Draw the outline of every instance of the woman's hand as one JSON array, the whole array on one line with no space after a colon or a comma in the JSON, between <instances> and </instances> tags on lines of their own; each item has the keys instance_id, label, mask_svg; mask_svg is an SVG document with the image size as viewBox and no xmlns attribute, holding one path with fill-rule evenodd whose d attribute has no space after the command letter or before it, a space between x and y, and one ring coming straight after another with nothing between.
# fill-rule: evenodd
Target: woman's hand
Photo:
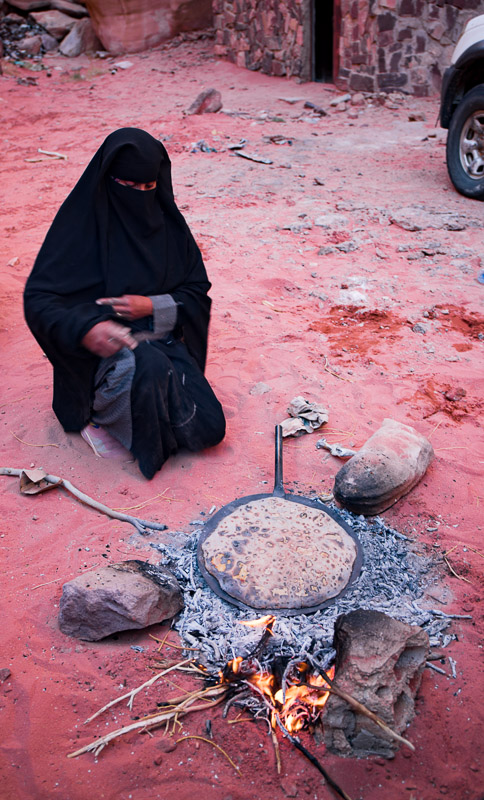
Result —
<instances>
[{"instance_id":1,"label":"woman's hand","mask_svg":"<svg viewBox=\"0 0 484 800\"><path fill-rule=\"evenodd\" d=\"M81 341L81 345L94 354L103 358L113 355L118 352L125 346L132 350L136 347L138 343L133 337L129 328L113 321L103 321L93 326L85 335Z\"/></svg>"},{"instance_id":2,"label":"woman's hand","mask_svg":"<svg viewBox=\"0 0 484 800\"><path fill-rule=\"evenodd\" d=\"M153 305L151 299L147 297L138 295L125 294L119 297L101 298L95 301L100 305L111 305L117 315L128 320L135 320L153 314Z\"/></svg>"}]
</instances>

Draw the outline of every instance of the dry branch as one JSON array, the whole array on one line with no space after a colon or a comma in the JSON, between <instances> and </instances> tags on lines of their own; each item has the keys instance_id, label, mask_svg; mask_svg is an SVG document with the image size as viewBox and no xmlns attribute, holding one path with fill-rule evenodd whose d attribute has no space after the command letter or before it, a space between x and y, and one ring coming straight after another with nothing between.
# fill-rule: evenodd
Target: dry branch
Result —
<instances>
[{"instance_id":1,"label":"dry branch","mask_svg":"<svg viewBox=\"0 0 484 800\"><path fill-rule=\"evenodd\" d=\"M203 710L217 705L223 701L227 688L219 686L186 695L184 699L176 705L170 705L162 712L146 716L128 725L113 731L93 741L74 752L68 754L68 758L76 757L87 752L94 752L96 757L106 745L113 740L125 734L135 730L148 731L170 721L177 721L179 716L183 716L193 711ZM206 697L216 697L211 703L194 706L195 701Z\"/></svg>"},{"instance_id":2,"label":"dry branch","mask_svg":"<svg viewBox=\"0 0 484 800\"><path fill-rule=\"evenodd\" d=\"M128 698L128 707L131 711L134 699L134 698L142 689L147 688L155 683L160 678L182 665L188 663L190 659L187 659L168 668L161 672L160 672L138 687L121 696L114 699L100 709L87 719L85 720L84 725L92 721L106 710L120 702Z\"/></svg>"},{"instance_id":3,"label":"dry branch","mask_svg":"<svg viewBox=\"0 0 484 800\"><path fill-rule=\"evenodd\" d=\"M118 512L100 503L78 489L71 483L67 480L53 475L45 474L43 479L49 483L61 486L78 499L85 504L115 519L130 523L137 529L140 534L145 534L147 530L166 530L167 526L160 523L147 521ZM0 467L0 475L20 477L25 470L13 468Z\"/></svg>"}]
</instances>

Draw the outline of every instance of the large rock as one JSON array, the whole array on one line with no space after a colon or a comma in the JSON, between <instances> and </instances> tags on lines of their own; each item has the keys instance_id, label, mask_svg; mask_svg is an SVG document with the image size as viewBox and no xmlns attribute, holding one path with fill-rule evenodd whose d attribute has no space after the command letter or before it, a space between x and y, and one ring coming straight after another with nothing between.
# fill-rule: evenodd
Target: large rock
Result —
<instances>
[{"instance_id":1,"label":"large rock","mask_svg":"<svg viewBox=\"0 0 484 800\"><path fill-rule=\"evenodd\" d=\"M211 88L203 91L199 94L186 111L187 115L214 113L218 112L222 107L222 101L221 94L218 90Z\"/></svg>"},{"instance_id":2,"label":"large rock","mask_svg":"<svg viewBox=\"0 0 484 800\"><path fill-rule=\"evenodd\" d=\"M88 13L85 7L75 2L71 2L70 0L50 0L50 7L65 13L68 15L79 19L88 16Z\"/></svg>"},{"instance_id":3,"label":"large rock","mask_svg":"<svg viewBox=\"0 0 484 800\"><path fill-rule=\"evenodd\" d=\"M32 13L31 15L39 25L45 29L48 33L59 41L63 39L76 23L75 19L57 10L50 10Z\"/></svg>"},{"instance_id":4,"label":"large rock","mask_svg":"<svg viewBox=\"0 0 484 800\"><path fill-rule=\"evenodd\" d=\"M102 49L101 43L95 33L90 19L79 19L70 32L62 41L59 50L62 55L69 57L75 57L84 52L94 52Z\"/></svg>"},{"instance_id":5,"label":"large rock","mask_svg":"<svg viewBox=\"0 0 484 800\"><path fill-rule=\"evenodd\" d=\"M182 592L174 576L168 570L137 560L133 560L110 565L81 575L64 585L60 603L59 626L63 633L85 640L96 641L118 631L142 628L173 617L183 606Z\"/></svg>"},{"instance_id":6,"label":"large rock","mask_svg":"<svg viewBox=\"0 0 484 800\"><path fill-rule=\"evenodd\" d=\"M45 52L50 52L58 48L58 42L56 38L47 33L41 34L42 46Z\"/></svg>"},{"instance_id":7,"label":"large rock","mask_svg":"<svg viewBox=\"0 0 484 800\"><path fill-rule=\"evenodd\" d=\"M26 37L18 42L17 46L20 52L29 55L35 55L39 54L42 46L42 37L39 35L35 35Z\"/></svg>"},{"instance_id":8,"label":"large rock","mask_svg":"<svg viewBox=\"0 0 484 800\"><path fill-rule=\"evenodd\" d=\"M120 54L139 51L154 47L184 31L206 28L212 24L212 7L211 0L87 0L87 7L97 35L103 44L105 49L113 53Z\"/></svg>"},{"instance_id":9,"label":"large rock","mask_svg":"<svg viewBox=\"0 0 484 800\"><path fill-rule=\"evenodd\" d=\"M14 8L19 9L30 12L35 10L48 9L51 5L50 0L9 0L9 5Z\"/></svg>"},{"instance_id":10,"label":"large rock","mask_svg":"<svg viewBox=\"0 0 484 800\"><path fill-rule=\"evenodd\" d=\"M377 611L359 609L338 618L335 626L334 645L336 652L335 685L353 697L379 716L388 726L398 733L402 734L414 715L414 699L418 690L429 651L429 637L422 628L405 624ZM364 757L375 755L391 758L399 747L398 743L386 735L380 727L366 717L353 710L347 703L335 694L331 694L324 709L323 718L324 741L328 749L337 755Z\"/></svg>"},{"instance_id":11,"label":"large rock","mask_svg":"<svg viewBox=\"0 0 484 800\"><path fill-rule=\"evenodd\" d=\"M357 514L374 515L388 508L415 486L425 473L435 455L431 443L412 427L391 419L385 419L380 428L346 464L336 474L333 493L338 502L347 509Z\"/></svg>"}]
</instances>

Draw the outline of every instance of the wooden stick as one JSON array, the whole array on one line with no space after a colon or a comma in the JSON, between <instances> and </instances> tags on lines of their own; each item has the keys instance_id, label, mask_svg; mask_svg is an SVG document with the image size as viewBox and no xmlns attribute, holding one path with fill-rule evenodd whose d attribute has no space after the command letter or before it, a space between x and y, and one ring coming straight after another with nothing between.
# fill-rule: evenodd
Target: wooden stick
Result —
<instances>
[{"instance_id":1,"label":"wooden stick","mask_svg":"<svg viewBox=\"0 0 484 800\"><path fill-rule=\"evenodd\" d=\"M223 697L217 699L208 706L204 705L189 707L197 699L194 695L197 693L193 693L176 707L165 710L161 713L146 716L131 724L115 730L93 741L76 751L67 755L68 758L76 757L86 752L93 751L96 757L108 743L124 734L137 730L147 730L151 728L159 727L164 722L168 723L173 719L176 723L178 715L184 715L193 711L206 710L207 707L215 706L223 701Z\"/></svg>"},{"instance_id":2,"label":"wooden stick","mask_svg":"<svg viewBox=\"0 0 484 800\"><path fill-rule=\"evenodd\" d=\"M343 798L343 800L351 800L348 794L335 782L313 754L304 747L298 739L290 734L281 721L278 714L276 714L276 721L283 734L318 770L323 776L328 784L339 797Z\"/></svg>"},{"instance_id":3,"label":"wooden stick","mask_svg":"<svg viewBox=\"0 0 484 800\"><path fill-rule=\"evenodd\" d=\"M55 476L46 474L43 477L47 482L61 486L78 499L85 504L115 519L130 523L137 529L140 534L146 534L146 530L166 530L167 526L160 523L148 521L117 512L93 499L75 487L68 480ZM13 476L20 477L24 470L12 468L0 467L0 475Z\"/></svg>"},{"instance_id":4,"label":"wooden stick","mask_svg":"<svg viewBox=\"0 0 484 800\"><path fill-rule=\"evenodd\" d=\"M245 681L249 687L260 695L264 703L275 719L277 724L283 733L294 745L298 749L304 754L323 775L329 786L344 800L352 800L338 785L329 775L316 758L307 750L301 744L298 739L292 736L280 720L279 714L272 704L268 700L261 690L256 686Z\"/></svg>"},{"instance_id":5,"label":"wooden stick","mask_svg":"<svg viewBox=\"0 0 484 800\"><path fill-rule=\"evenodd\" d=\"M452 566L451 564L445 555L444 554L443 558L448 567L450 571L454 576L460 580L462 580L470 584L472 582L471 581L463 576L459 575Z\"/></svg>"},{"instance_id":6,"label":"wooden stick","mask_svg":"<svg viewBox=\"0 0 484 800\"><path fill-rule=\"evenodd\" d=\"M121 696L114 699L100 709L87 719L85 720L84 724L89 723L106 710L120 702L121 702L129 697L128 706L131 711L134 699L134 698L142 689L147 688L154 684L157 680L175 669L182 664L188 663L189 659L186 660L172 666L163 671L158 673L150 679L138 687Z\"/></svg>"},{"instance_id":7,"label":"wooden stick","mask_svg":"<svg viewBox=\"0 0 484 800\"><path fill-rule=\"evenodd\" d=\"M482 553L478 550L468 545L465 545L467 549L477 554L482 558L484 558L484 554Z\"/></svg>"},{"instance_id":8,"label":"wooden stick","mask_svg":"<svg viewBox=\"0 0 484 800\"><path fill-rule=\"evenodd\" d=\"M67 155L62 154L57 152L47 151L40 148L38 148L38 152L45 155L55 158L66 160L68 159Z\"/></svg>"},{"instance_id":9,"label":"wooden stick","mask_svg":"<svg viewBox=\"0 0 484 800\"><path fill-rule=\"evenodd\" d=\"M268 643L273 635L273 628L275 621L275 616L270 615L269 619L265 627L264 632L259 642L253 650L249 654L245 660L252 658L258 659L266 647Z\"/></svg>"},{"instance_id":10,"label":"wooden stick","mask_svg":"<svg viewBox=\"0 0 484 800\"><path fill-rule=\"evenodd\" d=\"M13 435L15 439L21 443L31 447L48 447L50 446L58 448L60 446L59 445L55 443L37 444L27 442L18 437L13 431L9 431Z\"/></svg>"},{"instance_id":11,"label":"wooden stick","mask_svg":"<svg viewBox=\"0 0 484 800\"><path fill-rule=\"evenodd\" d=\"M276 768L279 775L281 774L281 761L279 744L276 733L271 726L271 736L275 754L276 762Z\"/></svg>"}]
</instances>

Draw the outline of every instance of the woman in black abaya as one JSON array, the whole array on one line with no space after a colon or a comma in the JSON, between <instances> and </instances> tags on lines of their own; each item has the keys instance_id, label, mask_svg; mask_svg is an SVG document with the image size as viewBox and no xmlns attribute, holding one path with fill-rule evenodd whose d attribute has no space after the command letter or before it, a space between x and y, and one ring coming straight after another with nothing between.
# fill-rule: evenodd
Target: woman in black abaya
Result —
<instances>
[{"instance_id":1,"label":"woman in black abaya","mask_svg":"<svg viewBox=\"0 0 484 800\"><path fill-rule=\"evenodd\" d=\"M209 283L199 250L173 197L170 161L163 145L144 131L126 127L109 135L60 209L46 237L25 288L24 305L27 324L54 367L53 410L66 431L79 431L100 455L109 455L113 438L133 453L144 476L151 479L171 454L184 447L195 451L220 443L226 431L223 410L204 376L210 310Z\"/></svg>"}]
</instances>

